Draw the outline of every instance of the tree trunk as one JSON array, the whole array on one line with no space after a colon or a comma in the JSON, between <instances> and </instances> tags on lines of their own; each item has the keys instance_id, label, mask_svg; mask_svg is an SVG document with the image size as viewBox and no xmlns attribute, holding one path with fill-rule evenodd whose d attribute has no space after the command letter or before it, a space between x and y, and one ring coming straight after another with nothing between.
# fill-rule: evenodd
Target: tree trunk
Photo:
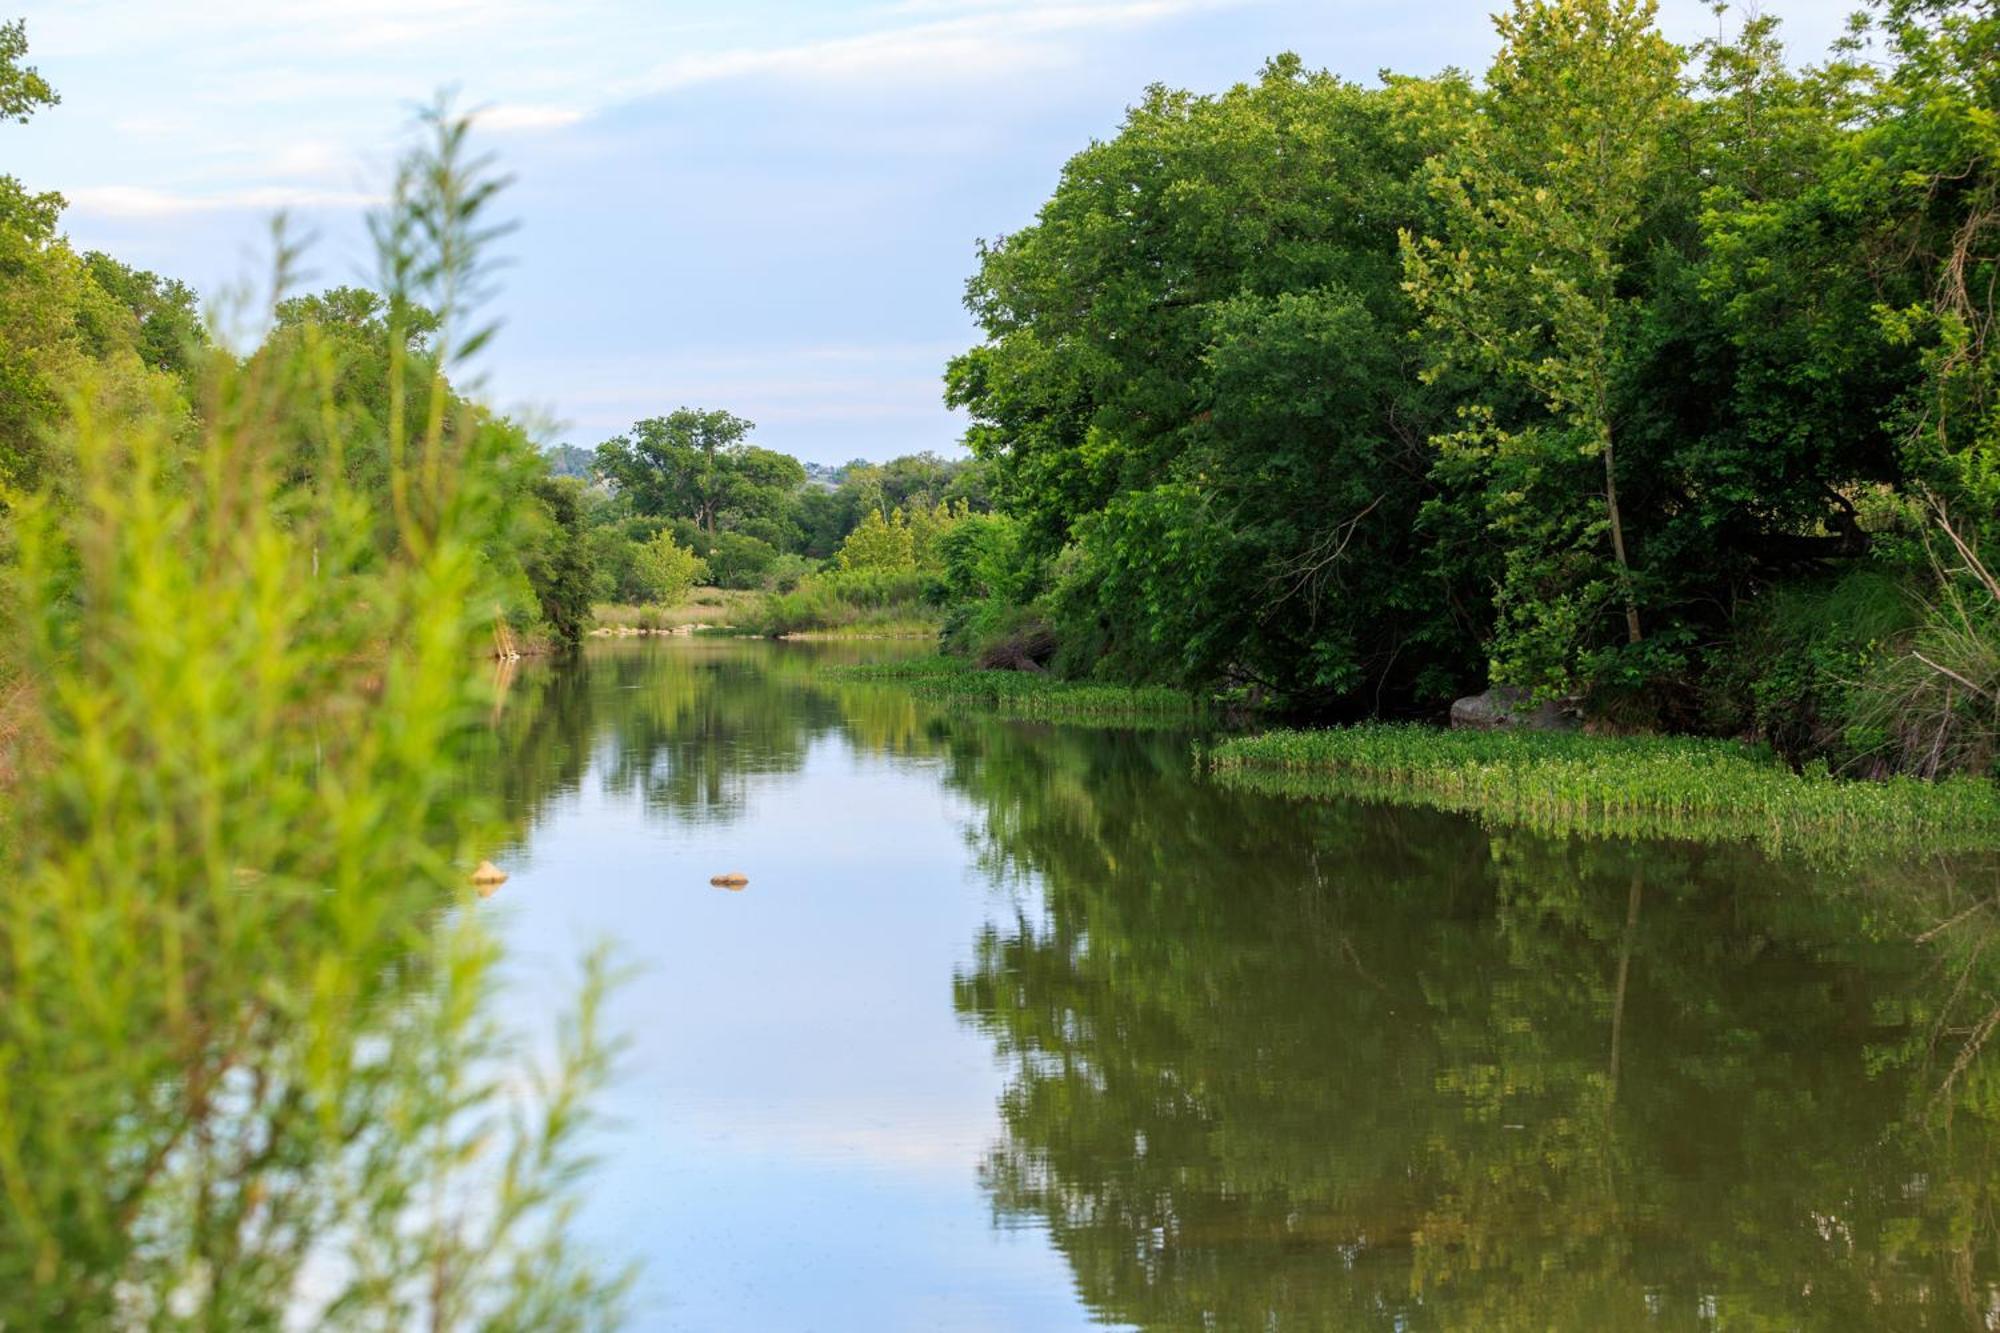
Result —
<instances>
[{"instance_id":1,"label":"tree trunk","mask_svg":"<svg viewBox=\"0 0 2000 1333\"><path fill-rule=\"evenodd\" d=\"M1617 494L1612 433L1608 422L1600 418L1599 433L1605 472L1605 492L1610 534L1625 607L1629 643L1636 644L1643 640L1635 593L1623 535L1621 513Z\"/></svg>"}]
</instances>

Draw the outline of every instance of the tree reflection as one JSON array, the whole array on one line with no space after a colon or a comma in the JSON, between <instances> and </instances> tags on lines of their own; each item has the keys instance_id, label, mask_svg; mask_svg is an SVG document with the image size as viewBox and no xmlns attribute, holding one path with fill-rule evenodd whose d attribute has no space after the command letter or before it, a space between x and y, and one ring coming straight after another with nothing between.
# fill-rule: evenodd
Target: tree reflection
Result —
<instances>
[{"instance_id":1,"label":"tree reflection","mask_svg":"<svg viewBox=\"0 0 2000 1333\"><path fill-rule=\"evenodd\" d=\"M1989 1072L1961 1075L1950 1133L1926 1121L1938 1084L1924 1054L1945 1027L1964 1033L1992 985L1978 961L1911 946L1912 927L1938 911L1938 887L1902 878L1900 894L1822 883L1744 849L1543 839L1427 812L1233 795L1198 781L1175 740L965 724L951 734L952 780L981 804L986 861L997 877L1038 883L1040 903L979 937L955 1000L1013 1067L985 1180L1000 1212L1044 1221L1096 1312L1151 1328L1610 1327L1721 1321L1825 1328L1982 1325L1994 1275ZM1937 1011L1956 990L1959 1017L1940 1027Z\"/></svg>"},{"instance_id":2,"label":"tree reflection","mask_svg":"<svg viewBox=\"0 0 2000 1333\"><path fill-rule=\"evenodd\" d=\"M895 687L831 681L814 670L827 651L703 643L606 646L568 668L525 668L491 727L487 765L520 824L594 779L665 818L733 819L759 778L796 770L825 738L864 753L930 763L973 805L979 861L1013 909L982 933L954 983L955 1004L1012 1068L984 1181L999 1214L1046 1225L1095 1312L1149 1328L1602 1328L1706 1324L1818 1328L1986 1326L2000 1272L1992 1188L2000 1076L1981 1052L2000 1021L1994 866L1864 868L1838 880L1737 846L1548 838L1429 811L1227 792L1193 773L1185 736L1099 731L940 713Z\"/></svg>"}]
</instances>

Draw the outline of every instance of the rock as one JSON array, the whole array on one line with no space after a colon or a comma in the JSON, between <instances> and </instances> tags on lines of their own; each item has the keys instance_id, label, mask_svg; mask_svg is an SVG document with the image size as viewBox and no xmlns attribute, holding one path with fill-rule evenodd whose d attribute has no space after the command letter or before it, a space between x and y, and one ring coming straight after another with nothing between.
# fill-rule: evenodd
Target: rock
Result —
<instances>
[{"instance_id":1,"label":"rock","mask_svg":"<svg viewBox=\"0 0 2000 1333\"><path fill-rule=\"evenodd\" d=\"M489 860L483 860L472 873L471 880L482 898L489 897L508 879L508 875Z\"/></svg>"},{"instance_id":2,"label":"rock","mask_svg":"<svg viewBox=\"0 0 2000 1333\"><path fill-rule=\"evenodd\" d=\"M1456 700L1449 711L1452 729L1479 730L1499 730L1558 731L1575 729L1578 720L1558 701L1534 703L1530 692L1518 686L1493 686L1483 693Z\"/></svg>"},{"instance_id":3,"label":"rock","mask_svg":"<svg viewBox=\"0 0 2000 1333\"><path fill-rule=\"evenodd\" d=\"M712 886L729 889L733 891L746 887L748 883L748 877L740 872L730 872L714 876L709 880Z\"/></svg>"}]
</instances>

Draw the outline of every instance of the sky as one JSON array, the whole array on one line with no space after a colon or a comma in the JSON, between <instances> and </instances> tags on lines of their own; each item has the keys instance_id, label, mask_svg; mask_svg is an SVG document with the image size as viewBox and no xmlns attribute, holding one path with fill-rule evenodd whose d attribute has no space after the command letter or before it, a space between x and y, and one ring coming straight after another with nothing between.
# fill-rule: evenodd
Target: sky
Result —
<instances>
[{"instance_id":1,"label":"sky","mask_svg":"<svg viewBox=\"0 0 2000 1333\"><path fill-rule=\"evenodd\" d=\"M756 442L822 463L955 448L965 424L941 402L942 365L978 337L961 301L978 243L1029 224L1071 153L1111 133L1150 82L1220 92L1286 49L1349 79L1486 66L1495 45L1487 0L742 0L33 0L0 1L0 17L26 17L30 57L64 98L26 127L0 124L0 169L69 198L66 228L75 243L187 281L211 297L251 282L267 268L269 218L281 208L317 239L309 260L314 286L367 280L363 219L409 139L413 110L444 88L480 112L479 135L515 178L501 205L518 227L503 243L502 333L478 366L483 397L540 425L548 441L593 446L639 419L685 406L728 409L757 423ZM1850 0L1766 0L1800 58L1817 58L1842 27ZM1713 35L1718 21L1703 0L1662 0L1662 27L1677 41Z\"/></svg>"}]
</instances>

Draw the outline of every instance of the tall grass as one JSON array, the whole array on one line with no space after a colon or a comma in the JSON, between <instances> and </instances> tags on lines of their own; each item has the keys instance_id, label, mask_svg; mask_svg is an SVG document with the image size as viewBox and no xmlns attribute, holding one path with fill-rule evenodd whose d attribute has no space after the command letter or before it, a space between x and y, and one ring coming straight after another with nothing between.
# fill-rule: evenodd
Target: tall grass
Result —
<instances>
[{"instance_id":1,"label":"tall grass","mask_svg":"<svg viewBox=\"0 0 2000 1333\"><path fill-rule=\"evenodd\" d=\"M1044 675L1001 670L977 670L955 659L936 657L903 662L826 668L827 674L845 680L891 682L917 697L942 704L994 712L1006 716L1038 720L1191 723L1201 714L1199 701L1185 692L1159 687L1132 687L1060 680Z\"/></svg>"},{"instance_id":2,"label":"tall grass","mask_svg":"<svg viewBox=\"0 0 2000 1333\"><path fill-rule=\"evenodd\" d=\"M479 550L498 524L494 424L434 389L389 416L393 539L384 550L376 506L348 486L341 461L374 419L332 396L333 366L310 337L294 357L212 361L193 448L159 422L99 419L79 384L70 434L77 488L26 499L15 512L8 603L32 696L0 905L0 1328L583 1328L614 1317L618 1290L572 1252L564 1236L590 1090L605 1074L597 968L545 1072L522 1071L490 1007L498 948L472 908L467 871L503 832L454 759L483 715L476 656L497 606ZM481 214L497 183L466 151L465 124L438 112L376 228L395 322L422 304L444 321L418 379L441 379L480 282Z\"/></svg>"},{"instance_id":3,"label":"tall grass","mask_svg":"<svg viewBox=\"0 0 2000 1333\"><path fill-rule=\"evenodd\" d=\"M1852 781L1832 777L1821 765L1796 774L1761 747L1696 738L1607 738L1568 734L1462 732L1407 725L1370 725L1318 731L1281 730L1225 740L1207 752L1207 762L1222 782L1299 795L1350 794L1406 801L1555 830L1749 839L1778 850L1814 849L1924 853L2000 848L2000 788L1984 779Z\"/></svg>"}]
</instances>

